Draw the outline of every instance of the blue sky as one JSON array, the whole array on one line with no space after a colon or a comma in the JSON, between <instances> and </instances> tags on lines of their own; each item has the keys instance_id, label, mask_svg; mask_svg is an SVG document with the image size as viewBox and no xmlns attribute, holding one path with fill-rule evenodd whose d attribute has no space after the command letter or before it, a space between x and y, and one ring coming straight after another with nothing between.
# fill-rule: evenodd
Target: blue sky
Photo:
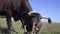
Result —
<instances>
[{"instance_id":1,"label":"blue sky","mask_svg":"<svg viewBox=\"0 0 60 34\"><path fill-rule=\"evenodd\" d=\"M59 19L60 15L60 0L29 0L30 4L34 11L39 13L43 16L47 16L51 18L53 22L60 22L60 17Z\"/></svg>"}]
</instances>

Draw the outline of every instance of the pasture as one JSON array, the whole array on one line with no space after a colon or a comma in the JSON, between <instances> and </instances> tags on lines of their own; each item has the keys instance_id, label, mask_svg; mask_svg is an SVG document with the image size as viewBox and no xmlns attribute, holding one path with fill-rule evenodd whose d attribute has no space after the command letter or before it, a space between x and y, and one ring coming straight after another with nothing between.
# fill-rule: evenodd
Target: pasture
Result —
<instances>
[{"instance_id":1,"label":"pasture","mask_svg":"<svg viewBox=\"0 0 60 34\"><path fill-rule=\"evenodd\" d=\"M40 31L40 34L60 34L60 23L54 23L50 24L46 23L42 23L42 27ZM24 30L21 28L21 23L12 21L12 34L23 34ZM0 18L0 34L5 34L6 33L7 34L7 24L5 18Z\"/></svg>"}]
</instances>

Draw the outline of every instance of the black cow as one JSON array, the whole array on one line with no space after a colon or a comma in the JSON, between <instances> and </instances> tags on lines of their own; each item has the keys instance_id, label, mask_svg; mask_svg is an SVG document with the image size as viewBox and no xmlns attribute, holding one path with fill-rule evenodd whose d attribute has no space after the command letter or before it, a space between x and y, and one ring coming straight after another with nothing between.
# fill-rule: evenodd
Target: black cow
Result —
<instances>
[{"instance_id":1,"label":"black cow","mask_svg":"<svg viewBox=\"0 0 60 34\"><path fill-rule=\"evenodd\" d=\"M28 12L32 11L32 9L30 5L28 0L0 0L0 15L5 15L6 17L6 19L8 27L8 34L11 34L11 30L12 24L11 17L13 17L15 21L21 20L22 24L23 22L22 14L25 13L30 13Z\"/></svg>"},{"instance_id":2,"label":"black cow","mask_svg":"<svg viewBox=\"0 0 60 34\"><path fill-rule=\"evenodd\" d=\"M41 18L41 16L37 13L33 13L29 14L32 10L33 12L33 10L30 5L29 2L29 0L0 0L0 15L5 15L6 17L6 19L8 27L8 34L11 34L11 31L12 27L11 29L12 25L11 17L13 17L15 21L21 20L23 26L23 28L25 24L26 26L27 32L31 32L33 27L34 22L36 27L38 23L39 25L39 22ZM35 27L35 29L36 29L36 28Z\"/></svg>"}]
</instances>

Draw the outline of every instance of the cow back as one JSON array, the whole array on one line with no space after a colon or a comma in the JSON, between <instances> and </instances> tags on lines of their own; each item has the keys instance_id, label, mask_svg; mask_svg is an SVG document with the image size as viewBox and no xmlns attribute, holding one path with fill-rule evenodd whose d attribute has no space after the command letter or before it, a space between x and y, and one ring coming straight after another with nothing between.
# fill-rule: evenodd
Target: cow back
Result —
<instances>
[{"instance_id":1,"label":"cow back","mask_svg":"<svg viewBox=\"0 0 60 34\"><path fill-rule=\"evenodd\" d=\"M0 12L1 12L3 8L11 5L11 0L0 0Z\"/></svg>"},{"instance_id":2,"label":"cow back","mask_svg":"<svg viewBox=\"0 0 60 34\"><path fill-rule=\"evenodd\" d=\"M15 9L19 8L21 4L21 0L12 0L12 4L14 8Z\"/></svg>"}]
</instances>

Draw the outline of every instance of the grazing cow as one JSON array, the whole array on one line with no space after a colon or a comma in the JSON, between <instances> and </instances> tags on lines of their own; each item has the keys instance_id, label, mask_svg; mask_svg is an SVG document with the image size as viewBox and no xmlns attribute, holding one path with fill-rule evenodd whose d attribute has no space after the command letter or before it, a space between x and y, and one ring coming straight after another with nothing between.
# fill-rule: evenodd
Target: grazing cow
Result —
<instances>
[{"instance_id":1,"label":"grazing cow","mask_svg":"<svg viewBox=\"0 0 60 34\"><path fill-rule=\"evenodd\" d=\"M0 15L5 15L6 17L6 19L8 27L8 34L11 34L11 30L12 24L11 17L13 17L15 21L21 20L22 23L24 23L24 21L22 17L22 14L25 13L30 13L28 12L32 11L32 9L30 5L28 0L0 0ZM27 20L26 19L26 21L27 21Z\"/></svg>"},{"instance_id":2,"label":"grazing cow","mask_svg":"<svg viewBox=\"0 0 60 34\"><path fill-rule=\"evenodd\" d=\"M30 13L32 10L33 12L33 10L30 5L28 0L0 0L0 15L5 15L6 17L6 19L8 27L8 34L11 34L12 24L11 17L13 17L15 21L21 20L23 26L23 28L25 24L26 26L27 32L31 32L34 24L34 22L36 27L37 27L37 24L39 24L41 17L38 13ZM35 28L35 29L36 29L36 28Z\"/></svg>"}]
</instances>

